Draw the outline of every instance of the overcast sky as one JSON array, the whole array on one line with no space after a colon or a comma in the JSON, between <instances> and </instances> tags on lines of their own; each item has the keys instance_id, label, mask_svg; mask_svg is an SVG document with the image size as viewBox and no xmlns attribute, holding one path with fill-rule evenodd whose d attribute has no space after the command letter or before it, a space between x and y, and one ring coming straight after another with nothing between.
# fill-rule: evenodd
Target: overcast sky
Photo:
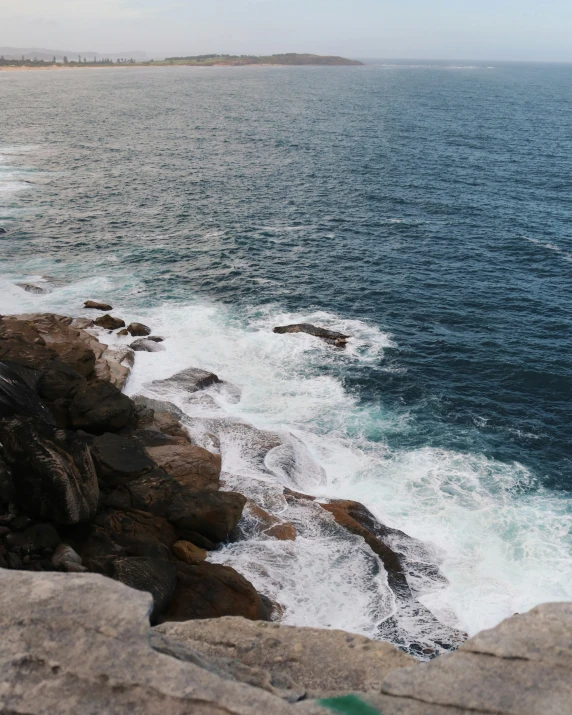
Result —
<instances>
[{"instance_id":1,"label":"overcast sky","mask_svg":"<svg viewBox=\"0 0 572 715\"><path fill-rule=\"evenodd\" d=\"M41 47L82 51L111 52L142 50L152 54L247 53L311 52L359 57L399 58L572 61L572 0L0 0L0 46Z\"/></svg>"}]
</instances>

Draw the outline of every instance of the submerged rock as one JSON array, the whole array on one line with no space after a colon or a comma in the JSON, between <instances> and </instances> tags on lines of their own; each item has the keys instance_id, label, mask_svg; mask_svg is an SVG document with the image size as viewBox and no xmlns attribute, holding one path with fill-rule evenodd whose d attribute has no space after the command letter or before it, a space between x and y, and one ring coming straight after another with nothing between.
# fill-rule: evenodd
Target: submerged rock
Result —
<instances>
[{"instance_id":1,"label":"submerged rock","mask_svg":"<svg viewBox=\"0 0 572 715\"><path fill-rule=\"evenodd\" d=\"M49 292L47 287L40 286L36 284L26 283L16 283L15 285L21 288L27 292L34 294L45 294Z\"/></svg>"},{"instance_id":2,"label":"submerged rock","mask_svg":"<svg viewBox=\"0 0 572 715\"><path fill-rule=\"evenodd\" d=\"M109 330L114 330L125 327L125 323L122 319L114 317L108 314L97 318L94 322L96 326Z\"/></svg>"},{"instance_id":3,"label":"submerged rock","mask_svg":"<svg viewBox=\"0 0 572 715\"><path fill-rule=\"evenodd\" d=\"M106 303L90 300L84 301L84 309L91 309L103 311L109 311L113 309L111 305Z\"/></svg>"},{"instance_id":4,"label":"submerged rock","mask_svg":"<svg viewBox=\"0 0 572 715\"><path fill-rule=\"evenodd\" d=\"M311 324L301 323L275 327L272 332L281 334L288 333L294 333L303 332L322 339L329 343L338 347L345 347L346 343L350 336L344 334L339 332L318 327Z\"/></svg>"}]
</instances>

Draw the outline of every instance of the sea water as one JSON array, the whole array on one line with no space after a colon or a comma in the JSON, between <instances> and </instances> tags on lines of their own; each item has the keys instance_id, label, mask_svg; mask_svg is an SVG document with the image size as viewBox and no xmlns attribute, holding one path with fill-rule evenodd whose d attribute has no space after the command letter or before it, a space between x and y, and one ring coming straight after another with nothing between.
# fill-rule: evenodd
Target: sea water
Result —
<instances>
[{"instance_id":1,"label":"sea water","mask_svg":"<svg viewBox=\"0 0 572 715\"><path fill-rule=\"evenodd\" d=\"M360 500L384 523L417 538L424 546L414 558L438 564L448 583L418 582L418 600L444 623L473 633L544 601L572 599L571 437L572 175L572 67L565 65L474 65L373 62L357 68L142 68L0 74L0 213L1 313L51 311L81 316L84 299L108 300L121 318L146 322L165 339L163 353L138 353L127 393L156 395L151 383L192 365L216 372L226 383L194 397L175 389L165 396L183 409L195 440L222 451L224 488L237 488L280 515L282 486L323 498ZM253 537L225 547L211 558L235 567L284 608L284 622L346 629L375 636L396 607L384 572L360 539L324 531L309 508L281 514L296 524L299 535L294 543ZM336 349L309 335L274 335L273 326L304 321L351 334L346 350ZM27 293L14 284L48 275L66 280L44 296ZM280 446L258 459L256 430L280 436ZM410 631L427 626L411 617Z\"/></svg>"}]
</instances>

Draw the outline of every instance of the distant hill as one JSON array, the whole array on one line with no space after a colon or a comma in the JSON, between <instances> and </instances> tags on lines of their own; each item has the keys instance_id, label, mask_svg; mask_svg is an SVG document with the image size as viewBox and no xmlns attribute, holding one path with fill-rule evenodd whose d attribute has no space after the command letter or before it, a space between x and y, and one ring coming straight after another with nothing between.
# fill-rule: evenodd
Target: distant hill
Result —
<instances>
[{"instance_id":1,"label":"distant hill","mask_svg":"<svg viewBox=\"0 0 572 715\"><path fill-rule=\"evenodd\" d=\"M312 65L329 66L362 65L362 62L337 56L323 56L311 54L286 53L267 56L229 55L203 55L183 57L167 57L165 62L174 64L207 66L220 65L230 65L234 66L249 65Z\"/></svg>"},{"instance_id":2,"label":"distant hill","mask_svg":"<svg viewBox=\"0 0 572 715\"><path fill-rule=\"evenodd\" d=\"M62 62L66 56L70 61L77 60L79 56L90 61L94 59L100 61L105 58L112 60L121 59L133 59L137 61L145 61L150 59L146 52L140 51L128 51L120 53L100 53L88 50L82 51L60 50L55 50L43 48L30 48L0 47L0 57L4 57L7 60L21 60L23 55L25 60L38 60L51 61L55 57L57 62Z\"/></svg>"}]
</instances>

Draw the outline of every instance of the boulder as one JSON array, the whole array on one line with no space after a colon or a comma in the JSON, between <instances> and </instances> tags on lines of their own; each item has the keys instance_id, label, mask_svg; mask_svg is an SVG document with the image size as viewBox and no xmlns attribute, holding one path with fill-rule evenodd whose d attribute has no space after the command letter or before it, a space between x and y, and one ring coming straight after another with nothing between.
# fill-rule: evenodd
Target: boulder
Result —
<instances>
[{"instance_id":1,"label":"boulder","mask_svg":"<svg viewBox=\"0 0 572 715\"><path fill-rule=\"evenodd\" d=\"M126 555L159 557L168 559L173 545L178 539L173 528L165 518L142 511L136 510L124 511L116 509L111 509L98 514L93 521L94 525L104 531L105 537L96 529L81 546L80 553L84 559L88 557L103 558L109 555ZM112 543L122 548L111 547ZM92 542L94 536L97 543Z\"/></svg>"},{"instance_id":2,"label":"boulder","mask_svg":"<svg viewBox=\"0 0 572 715\"><path fill-rule=\"evenodd\" d=\"M117 332L117 335L123 337L129 335L129 331L125 328L123 328Z\"/></svg>"},{"instance_id":3,"label":"boulder","mask_svg":"<svg viewBox=\"0 0 572 715\"><path fill-rule=\"evenodd\" d=\"M153 621L165 607L174 591L177 580L177 572L175 566L165 559L146 557L118 557L113 562L112 577L130 587L142 591L149 592L153 598L154 606L151 616Z\"/></svg>"},{"instance_id":4,"label":"boulder","mask_svg":"<svg viewBox=\"0 0 572 715\"><path fill-rule=\"evenodd\" d=\"M125 327L125 323L122 319L114 317L108 314L98 317L94 322L96 326L112 331L121 328Z\"/></svg>"},{"instance_id":5,"label":"boulder","mask_svg":"<svg viewBox=\"0 0 572 715\"><path fill-rule=\"evenodd\" d=\"M201 534L213 542L218 543L227 540L240 519L247 498L237 492L222 492L210 490L201 490L194 492L190 492L186 499L174 502L168 511L168 519L174 526L179 537L184 540L194 541L193 537L195 533Z\"/></svg>"},{"instance_id":6,"label":"boulder","mask_svg":"<svg viewBox=\"0 0 572 715\"><path fill-rule=\"evenodd\" d=\"M3 316L0 320L0 360L6 363L14 363L28 369L40 369L46 361L58 357L56 351L46 345L46 341L30 321L20 320L16 318Z\"/></svg>"},{"instance_id":7,"label":"boulder","mask_svg":"<svg viewBox=\"0 0 572 715\"><path fill-rule=\"evenodd\" d=\"M185 442L180 444L170 445L159 445L146 447L146 451L149 456L161 469L181 483L193 489L218 489L221 469L221 457L197 446Z\"/></svg>"},{"instance_id":8,"label":"boulder","mask_svg":"<svg viewBox=\"0 0 572 715\"><path fill-rule=\"evenodd\" d=\"M106 303L90 300L84 301L84 309L91 309L98 310L106 312L112 310L112 306Z\"/></svg>"},{"instance_id":9,"label":"boulder","mask_svg":"<svg viewBox=\"0 0 572 715\"><path fill-rule=\"evenodd\" d=\"M25 415L36 418L50 424L54 424L54 419L50 411L37 394L24 380L21 376L5 363L0 362L0 418L11 417L15 415Z\"/></svg>"},{"instance_id":10,"label":"boulder","mask_svg":"<svg viewBox=\"0 0 572 715\"><path fill-rule=\"evenodd\" d=\"M5 234L7 233L7 229L6 229L2 227L0 227L0 234Z\"/></svg>"},{"instance_id":11,"label":"boulder","mask_svg":"<svg viewBox=\"0 0 572 715\"><path fill-rule=\"evenodd\" d=\"M371 640L365 637L341 631L289 626L235 617L224 617L216 619L196 620L181 623L163 623L153 630L168 637L171 642L179 642L208 657L225 658L275 674L287 675L308 698L332 696L355 692L379 692L384 678L393 670L415 665L416 661L388 643Z\"/></svg>"},{"instance_id":12,"label":"boulder","mask_svg":"<svg viewBox=\"0 0 572 715\"><path fill-rule=\"evenodd\" d=\"M287 715L297 712L297 708L266 691L216 674L194 663L158 652L151 647L148 614L152 601L148 593L131 589L116 581L93 574L41 574L13 571L3 573L3 587L0 593L0 626L4 643L0 651L0 710L5 713L14 713L71 715L105 713L112 715L247 715ZM327 711L309 704L303 715L326 715Z\"/></svg>"},{"instance_id":13,"label":"boulder","mask_svg":"<svg viewBox=\"0 0 572 715\"><path fill-rule=\"evenodd\" d=\"M91 443L90 449L97 473L99 478L109 486L114 487L137 478L152 470L155 466L152 460L148 457L140 443L132 437L110 433L105 433L94 438Z\"/></svg>"},{"instance_id":14,"label":"boulder","mask_svg":"<svg viewBox=\"0 0 572 715\"><path fill-rule=\"evenodd\" d=\"M46 400L53 402L60 399L66 400L72 398L79 388L86 385L86 378L61 360L58 359L47 361L40 375L37 385L37 389L40 396Z\"/></svg>"},{"instance_id":15,"label":"boulder","mask_svg":"<svg viewBox=\"0 0 572 715\"><path fill-rule=\"evenodd\" d=\"M132 322L127 327L127 331L134 337L149 336L152 330L147 326L143 324L136 322Z\"/></svg>"},{"instance_id":16,"label":"boulder","mask_svg":"<svg viewBox=\"0 0 572 715\"><path fill-rule=\"evenodd\" d=\"M117 431L126 425L133 412L133 402L116 387L110 383L100 380L96 380L79 388L74 396L69 409L70 422L74 429L81 429L96 434Z\"/></svg>"},{"instance_id":17,"label":"boulder","mask_svg":"<svg viewBox=\"0 0 572 715\"><path fill-rule=\"evenodd\" d=\"M339 332L317 327L313 325L305 323L274 327L273 332L281 334L288 333L296 333L303 332L322 339L328 343L340 347L345 347L350 336L344 334Z\"/></svg>"},{"instance_id":18,"label":"boulder","mask_svg":"<svg viewBox=\"0 0 572 715\"><path fill-rule=\"evenodd\" d=\"M204 389L214 384L222 382L216 374L197 368L190 367L164 380L155 381L150 385L154 388L169 387L174 386L191 393Z\"/></svg>"},{"instance_id":19,"label":"boulder","mask_svg":"<svg viewBox=\"0 0 572 715\"><path fill-rule=\"evenodd\" d=\"M165 620L184 621L194 619L213 618L228 615L242 616L252 620L269 620L269 610L251 583L230 567L206 562L196 565L190 565L179 562L177 566L178 576L178 583L170 602L164 614Z\"/></svg>"},{"instance_id":20,"label":"boulder","mask_svg":"<svg viewBox=\"0 0 572 715\"><path fill-rule=\"evenodd\" d=\"M375 704L382 707L385 715L424 715L428 713L497 713L501 715L559 715L570 712L572 697L572 603L555 603L539 606L526 614L515 616L504 621L497 627L480 633L465 642L457 652L442 656L428 663L390 673L381 686L382 694L375 699Z\"/></svg>"},{"instance_id":21,"label":"boulder","mask_svg":"<svg viewBox=\"0 0 572 715\"><path fill-rule=\"evenodd\" d=\"M27 292L34 294L45 294L49 292L47 287L36 285L38 284L24 283L16 283L15 285L21 288Z\"/></svg>"},{"instance_id":22,"label":"boulder","mask_svg":"<svg viewBox=\"0 0 572 715\"><path fill-rule=\"evenodd\" d=\"M95 375L101 380L109 382L120 390L123 389L128 379L134 364L134 353L128 346L118 346L108 347L101 345L104 349L96 361L95 368Z\"/></svg>"},{"instance_id":23,"label":"boulder","mask_svg":"<svg viewBox=\"0 0 572 715\"><path fill-rule=\"evenodd\" d=\"M207 558L207 551L198 547L194 544L188 541L181 541L176 542L173 546L172 549L175 556L182 561L189 564L199 564Z\"/></svg>"},{"instance_id":24,"label":"boulder","mask_svg":"<svg viewBox=\"0 0 572 715\"><path fill-rule=\"evenodd\" d=\"M15 418L0 422L0 440L4 449L4 456L12 471L18 503L30 514L64 524L73 524L90 518L95 515L99 497L99 492L96 473L86 442L73 432L62 430L30 418Z\"/></svg>"},{"instance_id":25,"label":"boulder","mask_svg":"<svg viewBox=\"0 0 572 715\"><path fill-rule=\"evenodd\" d=\"M57 531L52 524L46 523L41 523L30 527L20 532L13 532L6 535L4 542L6 547L22 556L34 553L39 553L43 555L50 554L57 548L60 543L60 538Z\"/></svg>"},{"instance_id":26,"label":"boulder","mask_svg":"<svg viewBox=\"0 0 572 715\"><path fill-rule=\"evenodd\" d=\"M137 352L159 352L165 350L164 346L161 345L156 342L151 340L147 338L140 338L131 343L129 347L133 350Z\"/></svg>"}]
</instances>

